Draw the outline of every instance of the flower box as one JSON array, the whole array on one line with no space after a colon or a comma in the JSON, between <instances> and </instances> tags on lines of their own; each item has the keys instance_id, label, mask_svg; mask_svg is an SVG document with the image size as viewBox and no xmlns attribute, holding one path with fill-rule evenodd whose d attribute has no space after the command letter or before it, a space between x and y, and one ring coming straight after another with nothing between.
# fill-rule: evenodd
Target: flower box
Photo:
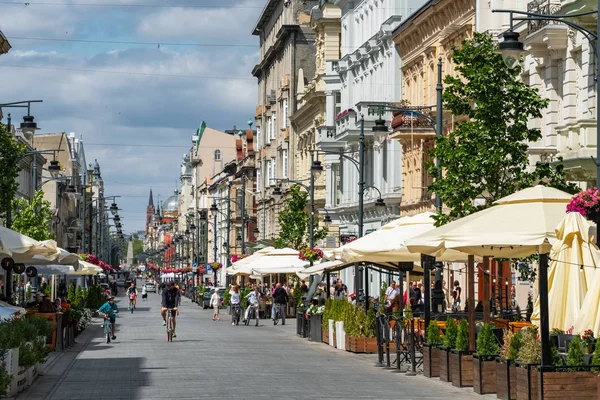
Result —
<instances>
[{"instance_id":1,"label":"flower box","mask_svg":"<svg viewBox=\"0 0 600 400\"><path fill-rule=\"evenodd\" d=\"M322 322L322 315L316 314L312 314L314 315L310 315L309 320L310 330L309 328L310 334L310 341L316 342L318 343L322 341L322 330L321 326Z\"/></svg>"},{"instance_id":2,"label":"flower box","mask_svg":"<svg viewBox=\"0 0 600 400\"><path fill-rule=\"evenodd\" d=\"M12 375L12 380L10 384L7 389L7 397L14 397L18 392L18 387L17 383L18 381L17 377L19 372L19 367L18 363L19 357L19 348L14 348L7 351L5 356L4 365L5 369L9 375Z\"/></svg>"},{"instance_id":3,"label":"flower box","mask_svg":"<svg viewBox=\"0 0 600 400\"><path fill-rule=\"evenodd\" d=\"M452 385L458 387L469 387L473 386L473 351L467 351L451 350L449 363L450 365L451 377Z\"/></svg>"},{"instance_id":4,"label":"flower box","mask_svg":"<svg viewBox=\"0 0 600 400\"><path fill-rule=\"evenodd\" d=\"M369 354L377 353L377 339L373 337L374 338L360 337L353 337L347 336L347 345L346 350L355 353L371 353Z\"/></svg>"},{"instance_id":5,"label":"flower box","mask_svg":"<svg viewBox=\"0 0 600 400\"><path fill-rule=\"evenodd\" d=\"M439 361L439 376L441 381L446 382L451 382L450 365L450 359L449 355L450 353L450 349L441 346L438 353Z\"/></svg>"},{"instance_id":6,"label":"flower box","mask_svg":"<svg viewBox=\"0 0 600 400\"><path fill-rule=\"evenodd\" d=\"M591 371L588 365L584 371L569 371L564 367L539 367L533 372L537 377L537 399L553 399L557 398L572 399L598 399L598 380L599 372L595 371Z\"/></svg>"},{"instance_id":7,"label":"flower box","mask_svg":"<svg viewBox=\"0 0 600 400\"><path fill-rule=\"evenodd\" d=\"M431 346L427 344L423 344L423 358L424 376L431 378L432 377L440 377L440 354L439 356L440 349L437 347Z\"/></svg>"},{"instance_id":8,"label":"flower box","mask_svg":"<svg viewBox=\"0 0 600 400\"><path fill-rule=\"evenodd\" d=\"M538 376L536 368L538 364L528 364L516 362L517 398L517 400L538 400Z\"/></svg>"},{"instance_id":9,"label":"flower box","mask_svg":"<svg viewBox=\"0 0 600 400\"><path fill-rule=\"evenodd\" d=\"M508 360L501 358L496 358L496 392L497 398L504 400L516 400L517 396L517 388L516 367L514 361Z\"/></svg>"},{"instance_id":10,"label":"flower box","mask_svg":"<svg viewBox=\"0 0 600 400\"><path fill-rule=\"evenodd\" d=\"M473 390L479 394L487 394L496 393L496 364L495 360L496 356L487 356L483 357L476 354L473 355Z\"/></svg>"}]
</instances>

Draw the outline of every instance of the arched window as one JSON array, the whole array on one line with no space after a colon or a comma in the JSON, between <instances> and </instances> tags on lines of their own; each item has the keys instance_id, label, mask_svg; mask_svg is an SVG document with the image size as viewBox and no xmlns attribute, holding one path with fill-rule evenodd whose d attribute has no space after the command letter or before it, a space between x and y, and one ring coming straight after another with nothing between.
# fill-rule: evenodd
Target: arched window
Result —
<instances>
[{"instance_id":1,"label":"arched window","mask_svg":"<svg viewBox=\"0 0 600 400\"><path fill-rule=\"evenodd\" d=\"M217 149L217 150L214 151L214 160L216 161L220 161L221 159L221 151Z\"/></svg>"}]
</instances>

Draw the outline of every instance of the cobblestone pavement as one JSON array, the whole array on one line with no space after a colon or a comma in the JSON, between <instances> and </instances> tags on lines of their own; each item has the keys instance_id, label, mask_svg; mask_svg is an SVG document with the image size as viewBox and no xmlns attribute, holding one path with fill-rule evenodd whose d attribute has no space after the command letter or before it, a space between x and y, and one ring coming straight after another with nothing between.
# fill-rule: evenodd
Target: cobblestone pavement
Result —
<instances>
[{"instance_id":1,"label":"cobblestone pavement","mask_svg":"<svg viewBox=\"0 0 600 400\"><path fill-rule=\"evenodd\" d=\"M268 320L261 320L261 326L232 326L225 311L220 322L212 322L210 310L205 310L184 298L177 326L177 338L168 344L160 316L160 300L157 294L149 293L147 302L138 301L137 310L132 314L127 311L125 297L119 298L120 315L117 321L117 340L109 344L104 343L99 321L77 338L78 344L68 352L52 353L42 376L38 377L32 387L19 395L18 399L34 400L99 399L229 399L241 397L248 399L284 398L295 399L416 399L420 400L446 398L461 399L496 397L475 395L471 389L461 389L421 376L411 377L373 367L374 358L336 350L323 344L313 343L295 336L295 320L291 318L285 326L275 326Z\"/></svg>"}]
</instances>

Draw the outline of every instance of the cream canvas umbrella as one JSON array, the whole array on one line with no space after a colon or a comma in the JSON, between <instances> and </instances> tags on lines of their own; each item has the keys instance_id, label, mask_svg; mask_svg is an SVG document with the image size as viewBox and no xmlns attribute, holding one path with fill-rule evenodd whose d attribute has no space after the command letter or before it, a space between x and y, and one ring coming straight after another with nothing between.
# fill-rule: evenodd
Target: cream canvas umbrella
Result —
<instances>
[{"instance_id":1,"label":"cream canvas umbrella","mask_svg":"<svg viewBox=\"0 0 600 400\"><path fill-rule=\"evenodd\" d=\"M325 273L329 270L336 269L346 264L338 259L333 261L328 261L317 264L297 272L296 273L301 279L305 279L313 275L321 275Z\"/></svg>"},{"instance_id":2,"label":"cream canvas umbrella","mask_svg":"<svg viewBox=\"0 0 600 400\"><path fill-rule=\"evenodd\" d=\"M428 254L439 257L449 248L473 255L512 258L526 257L536 253L548 253L551 247L556 241L555 229L565 215L566 207L572 196L557 189L541 186L534 186L520 191L496 201L495 205L407 240L406 245L410 252Z\"/></svg>"},{"instance_id":3,"label":"cream canvas umbrella","mask_svg":"<svg viewBox=\"0 0 600 400\"><path fill-rule=\"evenodd\" d=\"M78 269L70 271L68 275L95 275L104 271L100 267L80 259L78 262Z\"/></svg>"},{"instance_id":4,"label":"cream canvas umbrella","mask_svg":"<svg viewBox=\"0 0 600 400\"><path fill-rule=\"evenodd\" d=\"M253 254L240 260L239 260L226 269L226 273L229 275L237 275L242 274L249 275L252 271L244 267L259 259L271 251L275 250L275 248L271 246L259 250Z\"/></svg>"},{"instance_id":5,"label":"cream canvas umbrella","mask_svg":"<svg viewBox=\"0 0 600 400\"><path fill-rule=\"evenodd\" d=\"M385 225L381 229L349 243L342 247L340 260L347 263L362 262L384 263L389 262L415 262L420 263L420 254L409 252L405 244L406 240L434 229L433 213L429 212L425 212L411 217L404 217L397 220L392 224ZM438 261L463 261L467 259L467 255L453 250L447 250L439 257Z\"/></svg>"},{"instance_id":6,"label":"cream canvas umbrella","mask_svg":"<svg viewBox=\"0 0 600 400\"><path fill-rule=\"evenodd\" d=\"M276 249L269 252L264 256L248 265L247 267L251 269L253 273L263 275L267 274L288 273L295 273L304 269L311 263L298 258L299 251L289 248L284 248L282 249Z\"/></svg>"},{"instance_id":7,"label":"cream canvas umbrella","mask_svg":"<svg viewBox=\"0 0 600 400\"><path fill-rule=\"evenodd\" d=\"M4 227L0 227L0 257L8 257L12 258L17 262L27 262L34 256L47 258L50 261L57 256L58 249L56 242L52 240L42 241L38 241L10 229Z\"/></svg>"},{"instance_id":8,"label":"cream canvas umbrella","mask_svg":"<svg viewBox=\"0 0 600 400\"><path fill-rule=\"evenodd\" d=\"M599 292L596 291L595 308L582 307L588 288L588 280L586 274L592 275L595 271L589 268L580 269L580 265L597 267L600 263L600 254L591 235L592 228L589 222L580 214L576 212L569 212L563 219L556 229L557 242L553 245L549 255L550 260L548 278L549 324L550 329L559 329L565 331L571 331L581 312L586 316L598 313L587 311L597 310ZM531 317L531 322L539 326L540 310L540 303L538 298L535 304L534 311ZM582 318L582 324L587 323L588 318ZM574 332L583 334L583 330Z\"/></svg>"}]
</instances>

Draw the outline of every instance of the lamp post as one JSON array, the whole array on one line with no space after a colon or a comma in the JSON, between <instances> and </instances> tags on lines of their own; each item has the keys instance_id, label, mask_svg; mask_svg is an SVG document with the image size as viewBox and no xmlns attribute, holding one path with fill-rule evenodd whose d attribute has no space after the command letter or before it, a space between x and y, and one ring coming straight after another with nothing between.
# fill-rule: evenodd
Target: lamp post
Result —
<instances>
[{"instance_id":1,"label":"lamp post","mask_svg":"<svg viewBox=\"0 0 600 400\"><path fill-rule=\"evenodd\" d=\"M519 33L514 31L514 21L552 21L564 24L580 32L589 40L596 58L596 120L598 125L600 118L600 41L598 36L600 32L600 0L598 0L598 7L596 11L583 12L566 15L555 15L535 13L516 10L492 10L492 12L509 13L509 30L503 33L503 41L499 43L498 49L501 54L506 65L510 68L515 68L524 52L524 45L519 39ZM542 357L541 362L542 366L551 366L551 350L549 338L549 316L548 293L548 254L539 254L538 290L540 299L540 333L542 349ZM582 17L596 15L596 29L595 33L581 25L571 22L572 18ZM597 129L597 149L595 162L598 182L600 179L600 129ZM600 245L600 237L596 234L596 243ZM600 227L600 220L596 220L596 225Z\"/></svg>"},{"instance_id":2,"label":"lamp post","mask_svg":"<svg viewBox=\"0 0 600 400\"><path fill-rule=\"evenodd\" d=\"M217 216L218 208L216 204L217 203L213 201L210 210L212 212L213 216L213 238L214 236L213 245L213 262L218 262L217 259L218 255L217 254L218 249L217 246ZM217 273L218 272L214 271L214 283L216 287L217 277Z\"/></svg>"}]
</instances>

